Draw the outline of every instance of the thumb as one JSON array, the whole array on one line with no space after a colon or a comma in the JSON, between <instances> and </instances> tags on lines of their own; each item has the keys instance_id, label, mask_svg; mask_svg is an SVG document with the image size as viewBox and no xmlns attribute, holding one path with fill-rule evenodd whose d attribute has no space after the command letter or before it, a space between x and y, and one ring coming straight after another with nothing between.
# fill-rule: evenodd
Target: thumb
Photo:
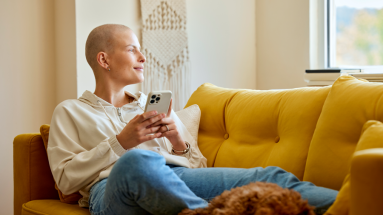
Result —
<instances>
[{"instance_id":1,"label":"thumb","mask_svg":"<svg viewBox=\"0 0 383 215\"><path fill-rule=\"evenodd\" d=\"M168 118L171 114L172 106L172 99L171 99L168 111L167 116Z\"/></svg>"}]
</instances>

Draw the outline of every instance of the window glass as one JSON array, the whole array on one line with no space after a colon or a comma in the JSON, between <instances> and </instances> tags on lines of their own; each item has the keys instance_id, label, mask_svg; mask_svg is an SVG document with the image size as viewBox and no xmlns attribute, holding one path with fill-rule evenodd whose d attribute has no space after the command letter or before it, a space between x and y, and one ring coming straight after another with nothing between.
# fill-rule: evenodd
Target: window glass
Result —
<instances>
[{"instance_id":1,"label":"window glass","mask_svg":"<svg viewBox=\"0 0 383 215\"><path fill-rule=\"evenodd\" d=\"M361 66L370 66L383 65L383 0L333 0L329 2L331 8L329 14L330 24L330 66L337 67L356 65Z\"/></svg>"}]
</instances>

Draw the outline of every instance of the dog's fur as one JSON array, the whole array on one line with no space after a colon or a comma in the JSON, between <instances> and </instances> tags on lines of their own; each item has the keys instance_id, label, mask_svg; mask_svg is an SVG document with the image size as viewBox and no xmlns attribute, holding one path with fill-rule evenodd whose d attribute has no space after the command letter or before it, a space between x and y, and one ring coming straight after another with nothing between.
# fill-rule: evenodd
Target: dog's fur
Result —
<instances>
[{"instance_id":1,"label":"dog's fur","mask_svg":"<svg viewBox=\"0 0 383 215\"><path fill-rule=\"evenodd\" d=\"M294 190L284 189L277 185L272 183L256 182L240 187L234 188L229 191L224 191L221 195L214 198L206 208L198 208L194 210L185 209L178 215L254 215L315 215L314 210L313 212L314 207L310 206L307 201L302 199L300 194Z\"/></svg>"}]
</instances>

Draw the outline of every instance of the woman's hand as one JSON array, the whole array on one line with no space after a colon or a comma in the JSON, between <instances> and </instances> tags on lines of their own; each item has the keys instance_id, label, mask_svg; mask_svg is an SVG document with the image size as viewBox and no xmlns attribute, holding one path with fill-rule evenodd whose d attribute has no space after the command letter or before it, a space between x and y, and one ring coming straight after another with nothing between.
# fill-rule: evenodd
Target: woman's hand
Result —
<instances>
[{"instance_id":1,"label":"woman's hand","mask_svg":"<svg viewBox=\"0 0 383 215\"><path fill-rule=\"evenodd\" d=\"M186 149L187 147L183 139L179 133L176 125L173 119L171 118L170 118L172 107L172 99L171 99L169 107L168 112L165 118L163 118L153 124L148 126L148 128L159 127L160 127L157 131L162 133L158 138L162 137L166 137L171 143L172 144L174 149L178 151L181 151Z\"/></svg>"},{"instance_id":2,"label":"woman's hand","mask_svg":"<svg viewBox=\"0 0 383 215\"><path fill-rule=\"evenodd\" d=\"M158 130L162 127L153 125L153 124L166 117L165 114L160 114L156 117L157 111L149 111L151 112L146 112L140 115L136 115L123 129L120 134L116 135L117 139L123 148L126 149L132 148L142 143L152 139L160 137L163 133ZM147 135L153 133L153 135ZM148 128L146 127L151 126Z\"/></svg>"}]
</instances>

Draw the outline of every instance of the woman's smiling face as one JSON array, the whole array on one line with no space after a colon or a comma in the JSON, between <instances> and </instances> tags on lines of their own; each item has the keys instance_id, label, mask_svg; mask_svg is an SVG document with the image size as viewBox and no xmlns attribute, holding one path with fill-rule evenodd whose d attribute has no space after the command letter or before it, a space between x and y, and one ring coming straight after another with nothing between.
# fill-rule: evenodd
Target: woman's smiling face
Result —
<instances>
[{"instance_id":1,"label":"woman's smiling face","mask_svg":"<svg viewBox=\"0 0 383 215\"><path fill-rule=\"evenodd\" d=\"M144 56L140 51L140 45L137 37L132 30L126 29L128 30L118 31L114 34L112 43L113 49L108 55L108 60L110 71L110 75L113 80L120 84L126 85L140 83L144 81L143 71L144 69L144 63L146 60Z\"/></svg>"}]
</instances>

